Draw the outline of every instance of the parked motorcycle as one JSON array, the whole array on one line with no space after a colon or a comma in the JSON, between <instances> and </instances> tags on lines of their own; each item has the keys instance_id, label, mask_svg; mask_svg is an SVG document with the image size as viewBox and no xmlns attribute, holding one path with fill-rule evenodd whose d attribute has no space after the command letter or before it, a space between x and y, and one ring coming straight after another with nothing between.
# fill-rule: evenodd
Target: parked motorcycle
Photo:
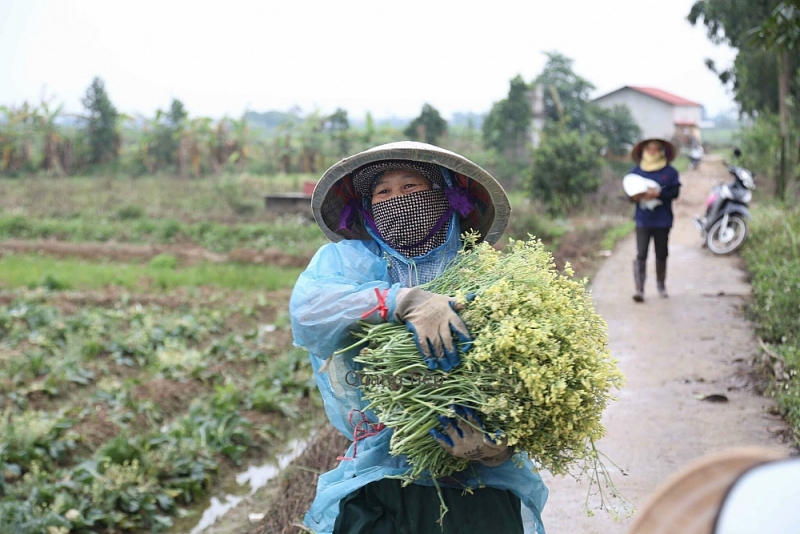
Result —
<instances>
[{"instance_id":1,"label":"parked motorcycle","mask_svg":"<svg viewBox=\"0 0 800 534\"><path fill-rule=\"evenodd\" d=\"M752 190L756 188L753 174L745 168L723 162L734 179L731 183L715 185L705 202L706 213L704 217L694 217L694 223L701 233L705 244L713 253L721 255L730 253L740 248L746 237L748 231L747 221L750 217L749 211L747 207L752 198ZM738 148L734 153L737 158L742 155Z\"/></svg>"}]
</instances>

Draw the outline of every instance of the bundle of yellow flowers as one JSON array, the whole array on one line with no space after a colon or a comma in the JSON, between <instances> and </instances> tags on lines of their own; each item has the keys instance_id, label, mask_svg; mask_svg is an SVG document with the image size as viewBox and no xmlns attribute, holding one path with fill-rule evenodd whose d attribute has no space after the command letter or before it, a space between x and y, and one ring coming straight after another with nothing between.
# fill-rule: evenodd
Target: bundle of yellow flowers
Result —
<instances>
[{"instance_id":1,"label":"bundle of yellow flowers","mask_svg":"<svg viewBox=\"0 0 800 534\"><path fill-rule=\"evenodd\" d=\"M562 273L557 271L552 256L539 240L511 241L503 253L485 243L475 244L476 236L466 235L465 248L442 275L422 288L454 297L467 305L461 314L473 337L469 350L461 350L462 363L447 374L439 370L429 371L404 325L391 323L363 326L361 343L366 345L356 360L362 364L362 390L380 421L393 430L391 454L407 456L413 468L409 481L425 476L443 477L466 468L470 461L452 456L434 440L429 431L442 428L436 416L455 417L454 404L480 411L487 431L507 439L508 446L527 453L537 466L556 474L565 474L577 464L594 469L594 481L600 485L605 474L594 444L605 432L600 416L612 398L611 391L622 386L622 376L608 350L606 323L595 311L583 280L575 280L568 264Z\"/></svg>"}]
</instances>

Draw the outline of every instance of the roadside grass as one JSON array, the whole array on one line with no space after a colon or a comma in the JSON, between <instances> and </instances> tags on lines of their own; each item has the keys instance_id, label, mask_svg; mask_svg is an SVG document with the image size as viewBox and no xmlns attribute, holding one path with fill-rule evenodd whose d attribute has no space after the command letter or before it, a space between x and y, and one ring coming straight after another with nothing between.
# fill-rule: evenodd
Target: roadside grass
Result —
<instances>
[{"instance_id":1,"label":"roadside grass","mask_svg":"<svg viewBox=\"0 0 800 534\"><path fill-rule=\"evenodd\" d=\"M602 250L613 250L617 242L621 241L635 229L635 222L631 220L627 220L611 227L607 229L600 245Z\"/></svg>"},{"instance_id":2,"label":"roadside grass","mask_svg":"<svg viewBox=\"0 0 800 534\"><path fill-rule=\"evenodd\" d=\"M270 291L292 287L303 269L278 267L274 265L255 265L231 263L201 263L184 267L177 267L177 259L170 255L155 256L148 264L138 264L111 262L88 262L84 260L67 258L63 259L29 254L25 255L7 255L0 258L0 288L6 289L43 287L52 290L82 290L97 289L109 286L121 286L128 290L142 292L150 290L168 290L181 287L196 287L207 286L239 290Z\"/></svg>"},{"instance_id":3,"label":"roadside grass","mask_svg":"<svg viewBox=\"0 0 800 534\"><path fill-rule=\"evenodd\" d=\"M277 218L269 222L255 223L227 224L210 221L189 223L171 219L150 219L120 220L99 218L91 213L71 219L34 218L21 215L0 216L0 239L22 239L26 240L49 239L72 242L107 242L171 244L178 242L190 242L214 252L229 252L237 247L254 249L277 248L289 255L309 255L327 241L315 223L302 216L288 216Z\"/></svg>"},{"instance_id":4,"label":"roadside grass","mask_svg":"<svg viewBox=\"0 0 800 534\"><path fill-rule=\"evenodd\" d=\"M683 154L679 154L671 163L671 167L672 166L680 173L687 172L689 165L689 157Z\"/></svg>"},{"instance_id":5,"label":"roadside grass","mask_svg":"<svg viewBox=\"0 0 800 534\"><path fill-rule=\"evenodd\" d=\"M632 208L630 202L625 199L621 189L622 176L633 166L630 161L606 160L599 188L587 198L583 206L568 216L561 218L551 218L542 205L523 191L511 191L509 195L512 211L505 237L498 244L503 247L506 238L527 239L529 234L539 238L553 254L557 267L562 269L566 261L570 263L578 278L591 277L599 266L603 251L613 250L617 242L623 239L636 227L631 218Z\"/></svg>"},{"instance_id":6,"label":"roadside grass","mask_svg":"<svg viewBox=\"0 0 800 534\"><path fill-rule=\"evenodd\" d=\"M702 129L702 142L715 146L732 146L737 141L740 130L739 128L711 128L711 129Z\"/></svg>"},{"instance_id":7,"label":"roadside grass","mask_svg":"<svg viewBox=\"0 0 800 534\"><path fill-rule=\"evenodd\" d=\"M764 361L769 371L770 385L766 392L776 399L784 416L792 429L796 443L800 444L800 342L800 209L783 207L772 204L762 204L754 208L750 234L742 252L752 279L753 296L748 309L748 315L755 325L757 333L764 344Z\"/></svg>"},{"instance_id":8,"label":"roadside grass","mask_svg":"<svg viewBox=\"0 0 800 534\"><path fill-rule=\"evenodd\" d=\"M512 210L505 236L519 240L527 240L529 234L541 239L547 246L557 246L558 239L568 231L566 221L553 219L539 206L534 202L522 191L517 191L509 194L509 198Z\"/></svg>"}]
</instances>

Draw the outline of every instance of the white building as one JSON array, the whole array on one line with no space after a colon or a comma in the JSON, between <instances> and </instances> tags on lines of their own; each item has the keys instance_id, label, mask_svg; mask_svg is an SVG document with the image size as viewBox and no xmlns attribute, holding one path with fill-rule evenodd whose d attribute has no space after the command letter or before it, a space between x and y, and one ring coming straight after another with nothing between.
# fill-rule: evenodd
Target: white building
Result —
<instances>
[{"instance_id":1,"label":"white building","mask_svg":"<svg viewBox=\"0 0 800 534\"><path fill-rule=\"evenodd\" d=\"M599 97L593 100L601 107L608 108L621 104L627 105L634 119L642 130L642 138L648 138L657 137L676 141L685 146L691 144L692 138L699 141L703 108L701 104L686 99L657 88L637 86L626 86Z\"/></svg>"}]
</instances>

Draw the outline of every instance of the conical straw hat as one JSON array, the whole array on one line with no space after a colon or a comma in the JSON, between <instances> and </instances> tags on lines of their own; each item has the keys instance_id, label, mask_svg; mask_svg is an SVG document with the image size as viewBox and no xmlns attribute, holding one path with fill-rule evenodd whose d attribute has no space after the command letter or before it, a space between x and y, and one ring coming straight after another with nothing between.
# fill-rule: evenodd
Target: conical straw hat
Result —
<instances>
[{"instance_id":1,"label":"conical straw hat","mask_svg":"<svg viewBox=\"0 0 800 534\"><path fill-rule=\"evenodd\" d=\"M381 145L343 159L328 169L317 183L312 196L312 208L316 222L329 240L335 242L345 239L371 240L361 220L353 220L350 228L343 228L340 220L343 211L352 201L361 199L361 193L354 187L352 177L366 166L385 160L416 162L427 164L435 164L450 170L457 185L466 190L474 208L468 215L461 218L461 232L474 229L491 245L501 237L507 225L511 211L507 195L500 184L484 169L462 156L435 146L418 142L404 141Z\"/></svg>"},{"instance_id":2,"label":"conical straw hat","mask_svg":"<svg viewBox=\"0 0 800 534\"><path fill-rule=\"evenodd\" d=\"M651 141L658 141L664 146L665 154L668 165L677 155L677 151L675 146L669 141L659 138L648 138L640 141L635 145L631 152L631 156L634 162L638 164L642 158L642 153L646 144Z\"/></svg>"},{"instance_id":3,"label":"conical straw hat","mask_svg":"<svg viewBox=\"0 0 800 534\"><path fill-rule=\"evenodd\" d=\"M714 534L715 526L720 509L728 493L738 479L747 471L759 465L787 457L783 453L764 448L746 447L734 449L699 459L674 475L658 488L648 503L638 514L628 534Z\"/></svg>"}]
</instances>

